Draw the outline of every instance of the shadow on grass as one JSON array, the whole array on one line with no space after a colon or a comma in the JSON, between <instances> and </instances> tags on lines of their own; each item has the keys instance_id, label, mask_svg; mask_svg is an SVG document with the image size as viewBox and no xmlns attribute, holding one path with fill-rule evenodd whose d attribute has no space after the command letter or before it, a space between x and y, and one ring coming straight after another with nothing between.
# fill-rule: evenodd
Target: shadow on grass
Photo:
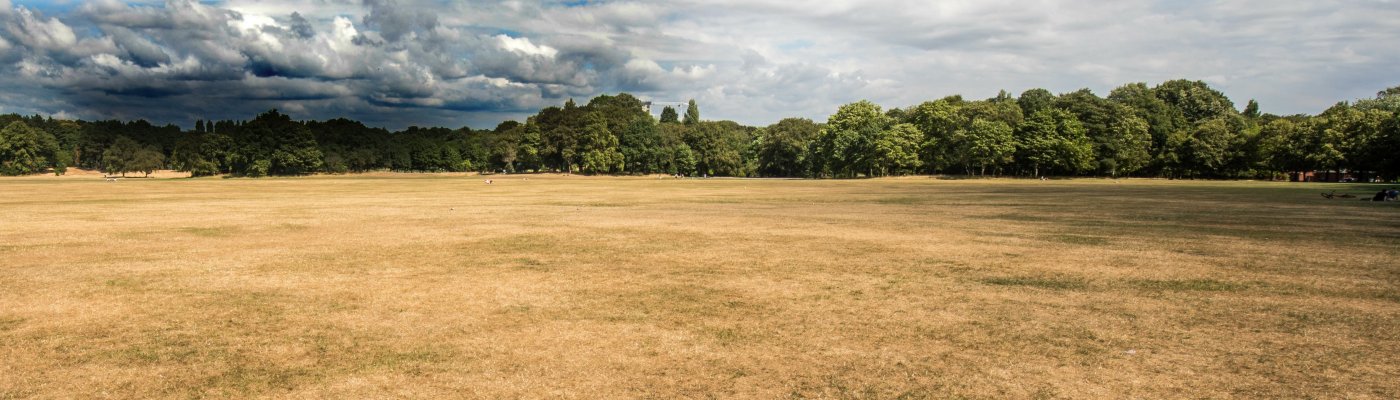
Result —
<instances>
[{"instance_id":1,"label":"shadow on grass","mask_svg":"<svg viewBox=\"0 0 1400 400\"><path fill-rule=\"evenodd\" d=\"M1249 286L1245 284L1221 281L1212 279L1193 279L1189 280L1138 280L1130 281L1131 285L1142 289L1160 291L1205 291L1228 292L1240 291L1248 288Z\"/></svg>"},{"instance_id":2,"label":"shadow on grass","mask_svg":"<svg viewBox=\"0 0 1400 400\"><path fill-rule=\"evenodd\" d=\"M1083 279L1063 277L995 277L991 278L984 278L979 281L985 284L999 286L1020 286L1054 290L1078 290L1087 288L1088 284Z\"/></svg>"}]
</instances>

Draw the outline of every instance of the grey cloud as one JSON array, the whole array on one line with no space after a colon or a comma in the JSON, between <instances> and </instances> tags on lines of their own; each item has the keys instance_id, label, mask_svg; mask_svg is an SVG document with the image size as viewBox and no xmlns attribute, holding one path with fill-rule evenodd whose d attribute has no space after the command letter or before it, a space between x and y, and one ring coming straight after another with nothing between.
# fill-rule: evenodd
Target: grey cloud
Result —
<instances>
[{"instance_id":1,"label":"grey cloud","mask_svg":"<svg viewBox=\"0 0 1400 400\"><path fill-rule=\"evenodd\" d=\"M365 25L378 30L379 35L389 42L396 42L412 36L431 31L438 26L437 16L428 10L401 6L393 0L366 0L364 4L370 11L362 20Z\"/></svg>"},{"instance_id":2,"label":"grey cloud","mask_svg":"<svg viewBox=\"0 0 1400 400\"><path fill-rule=\"evenodd\" d=\"M129 29L122 27L114 27L107 30L117 47L125 51L129 59L138 65L148 68L171 63L171 58L159 46Z\"/></svg>"},{"instance_id":3,"label":"grey cloud","mask_svg":"<svg viewBox=\"0 0 1400 400\"><path fill-rule=\"evenodd\" d=\"M315 32L310 23L305 18L301 16L299 12L293 12L290 16L290 30L297 35L303 38L310 38L315 36Z\"/></svg>"},{"instance_id":4,"label":"grey cloud","mask_svg":"<svg viewBox=\"0 0 1400 400\"><path fill-rule=\"evenodd\" d=\"M175 0L156 5L95 0L58 15L42 15L28 7L0 0L0 62L14 72L0 75L0 110L187 123L197 118L245 118L273 106L303 118L351 117L393 128L409 125L488 126L573 97L583 99L605 92L630 91L642 98L668 101L699 100L706 116L762 125L790 115L823 119L843 103L864 99L895 107L956 93L975 98L1040 86L1061 93L1088 86L1101 95L1121 83L1182 78L1208 80L1236 99L1259 98L1268 113L1316 112L1335 101L1366 96L1396 83L1387 71L1400 61L1400 50L1389 44L1400 35L1400 3L1357 0L1337 2L1268 1L1200 2L1135 1L1093 4L1061 1L1024 2L1008 0L931 2L905 0L796 2L771 0L608 1L566 5L555 2L443 2L439 0L225 0L215 3Z\"/></svg>"}]
</instances>

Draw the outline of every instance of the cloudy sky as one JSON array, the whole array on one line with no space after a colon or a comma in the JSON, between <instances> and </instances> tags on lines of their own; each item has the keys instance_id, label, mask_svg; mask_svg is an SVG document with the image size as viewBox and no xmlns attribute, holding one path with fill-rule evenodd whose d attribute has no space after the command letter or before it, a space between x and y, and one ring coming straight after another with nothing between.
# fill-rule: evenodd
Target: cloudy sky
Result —
<instances>
[{"instance_id":1,"label":"cloudy sky","mask_svg":"<svg viewBox=\"0 0 1400 400\"><path fill-rule=\"evenodd\" d=\"M303 120L347 117L394 129L412 125L488 128L572 97L582 101L602 93L629 92L647 101L699 101L703 117L763 126L790 115L823 120L841 104L867 98L890 108L955 94L975 99L1040 87L1059 93L1086 87L1103 96L1119 84L1185 78L1206 81L1241 103L1258 98L1265 113L1317 113L1336 101L1368 97L1400 80L1400 0L1062 1L961 0L817 1L790 0L491 2L416 0L25 1L0 0L0 112L92 119L144 119L190 126L195 119L244 119L274 107Z\"/></svg>"}]
</instances>

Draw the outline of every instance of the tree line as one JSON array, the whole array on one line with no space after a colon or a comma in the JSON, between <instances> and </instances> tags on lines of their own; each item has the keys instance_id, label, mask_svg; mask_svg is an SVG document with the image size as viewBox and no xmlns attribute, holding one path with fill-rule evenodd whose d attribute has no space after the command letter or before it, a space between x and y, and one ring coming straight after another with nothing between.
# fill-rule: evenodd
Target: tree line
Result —
<instances>
[{"instance_id":1,"label":"tree line","mask_svg":"<svg viewBox=\"0 0 1400 400\"><path fill-rule=\"evenodd\" d=\"M1389 180L1400 178L1400 87L1385 89L1372 98L1339 103L1317 115L1280 116L1262 113L1253 99L1241 110L1224 94L1199 81L1172 80L1153 87L1140 83L1123 85L1102 98L1087 89L1056 95L1044 89L1030 89L1014 97L1004 91L991 99L971 100L953 96L888 110L866 100L843 105L824 122L789 117L766 127L750 127L731 121L702 121L697 103L690 101L683 114L668 106L655 118L630 94L601 95L580 106L571 99L561 106L545 108L522 121L506 121L491 129L411 127L395 133L343 118L324 121L297 121L273 109L246 121L197 121L191 130L139 121L79 121L15 115L0 115L0 174L64 173L69 166L122 174L174 169L202 176L225 174L250 177L387 170L421 172L458 171L540 172L549 171L594 174L678 174L692 176L809 177L852 178L915 174L1042 176L1114 176L1278 179L1296 171L1343 170Z\"/></svg>"}]
</instances>

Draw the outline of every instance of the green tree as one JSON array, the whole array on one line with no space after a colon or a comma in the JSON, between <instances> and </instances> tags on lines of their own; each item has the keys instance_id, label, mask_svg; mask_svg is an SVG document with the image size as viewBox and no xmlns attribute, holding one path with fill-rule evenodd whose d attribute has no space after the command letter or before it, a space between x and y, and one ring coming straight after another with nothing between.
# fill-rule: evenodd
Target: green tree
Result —
<instances>
[{"instance_id":1,"label":"green tree","mask_svg":"<svg viewBox=\"0 0 1400 400\"><path fill-rule=\"evenodd\" d=\"M137 172L143 172L146 177L149 177L151 173L164 167L165 155L156 148L151 146L148 146L136 151L125 165L131 170Z\"/></svg>"},{"instance_id":2,"label":"green tree","mask_svg":"<svg viewBox=\"0 0 1400 400\"><path fill-rule=\"evenodd\" d=\"M1186 160L1192 174L1197 175L1218 176L1227 164L1231 162L1231 149L1238 135L1230 129L1229 125L1224 118L1207 121L1198 125L1186 142Z\"/></svg>"},{"instance_id":3,"label":"green tree","mask_svg":"<svg viewBox=\"0 0 1400 400\"><path fill-rule=\"evenodd\" d=\"M906 123L893 125L879 132L878 136L874 139L872 161L873 167L879 175L900 175L912 173L922 164L919 158L919 150L923 141L923 134L914 125Z\"/></svg>"},{"instance_id":4,"label":"green tree","mask_svg":"<svg viewBox=\"0 0 1400 400\"><path fill-rule=\"evenodd\" d=\"M694 125L700 123L700 115L697 104L693 98L688 103L683 122L686 125Z\"/></svg>"},{"instance_id":5,"label":"green tree","mask_svg":"<svg viewBox=\"0 0 1400 400\"><path fill-rule=\"evenodd\" d=\"M1055 97L1050 91L1040 88L1036 88L1027 90L1021 94L1017 101L1018 105L1022 110L1023 115L1029 116L1044 110L1054 107Z\"/></svg>"},{"instance_id":6,"label":"green tree","mask_svg":"<svg viewBox=\"0 0 1400 400\"><path fill-rule=\"evenodd\" d=\"M743 148L749 141L741 126L729 121L703 121L686 130L687 134L685 141L694 156L697 173L715 176L743 176L748 172L743 170L744 162L742 158Z\"/></svg>"},{"instance_id":7,"label":"green tree","mask_svg":"<svg viewBox=\"0 0 1400 400\"><path fill-rule=\"evenodd\" d=\"M1395 112L1383 126L1381 137L1376 141L1377 151L1384 156L1377 162L1377 171L1384 177L1391 180L1395 180L1400 178L1400 112ZM1398 94L1395 98L1400 98Z\"/></svg>"},{"instance_id":8,"label":"green tree","mask_svg":"<svg viewBox=\"0 0 1400 400\"><path fill-rule=\"evenodd\" d=\"M600 112L591 112L585 115L583 135L580 141L580 152L582 156L580 167L583 173L606 173L619 172L624 166L624 157L618 149L618 138L609 131L607 121Z\"/></svg>"},{"instance_id":9,"label":"green tree","mask_svg":"<svg viewBox=\"0 0 1400 400\"><path fill-rule=\"evenodd\" d=\"M758 169L759 175L774 177L796 177L809 175L811 166L809 149L820 132L820 126L809 119L797 118L787 118L760 130L757 147Z\"/></svg>"},{"instance_id":10,"label":"green tree","mask_svg":"<svg viewBox=\"0 0 1400 400\"><path fill-rule=\"evenodd\" d=\"M1162 175L1171 175L1180 169L1180 155L1181 147L1193 126L1179 110L1157 96L1154 91L1144 83L1133 83L1118 87L1109 94L1108 99L1121 105L1128 106L1136 115L1147 123L1152 143L1150 153L1152 159L1145 168L1147 172Z\"/></svg>"},{"instance_id":11,"label":"green tree","mask_svg":"<svg viewBox=\"0 0 1400 400\"><path fill-rule=\"evenodd\" d=\"M1260 117L1260 113L1259 104L1254 99L1250 99L1242 113L1245 117L1253 119Z\"/></svg>"},{"instance_id":12,"label":"green tree","mask_svg":"<svg viewBox=\"0 0 1400 400\"><path fill-rule=\"evenodd\" d=\"M177 142L170 159L173 166L176 170L190 172L193 177L216 175L220 172L219 158L215 153L218 149L208 143L215 134L205 134L193 133L182 138Z\"/></svg>"},{"instance_id":13,"label":"green tree","mask_svg":"<svg viewBox=\"0 0 1400 400\"><path fill-rule=\"evenodd\" d=\"M866 100L841 106L836 113L829 118L820 135L818 146L825 170L837 176L855 177L859 172L873 175L876 168L875 159L875 143L881 133L889 127L892 121L883 113L878 105Z\"/></svg>"},{"instance_id":14,"label":"green tree","mask_svg":"<svg viewBox=\"0 0 1400 400\"><path fill-rule=\"evenodd\" d=\"M925 141L922 145L920 152L923 164L936 172L957 165L959 156L956 152L954 141L957 131L963 127L961 108L962 103L960 99L946 98L935 101L925 102L907 111L904 122L910 123L917 127L923 135Z\"/></svg>"},{"instance_id":15,"label":"green tree","mask_svg":"<svg viewBox=\"0 0 1400 400\"><path fill-rule=\"evenodd\" d=\"M952 141L954 152L960 156L958 161L970 175L973 166L977 166L979 174L985 175L987 167L1003 165L1011 162L1016 149L1016 144L1013 128L1004 122L998 121L990 121L978 118L973 120L969 127L958 131Z\"/></svg>"},{"instance_id":16,"label":"green tree","mask_svg":"<svg viewBox=\"0 0 1400 400\"><path fill-rule=\"evenodd\" d=\"M563 108L555 107L550 107L543 110L536 116L535 123L539 125L542 139L542 154L547 164L556 169L569 172L580 163L581 154L579 150L580 140L584 127L584 110L576 106L571 98L565 104Z\"/></svg>"},{"instance_id":17,"label":"green tree","mask_svg":"<svg viewBox=\"0 0 1400 400\"><path fill-rule=\"evenodd\" d=\"M679 117L676 111L673 107L669 106L665 106L662 111L660 115L660 123L675 123L679 122Z\"/></svg>"},{"instance_id":18,"label":"green tree","mask_svg":"<svg viewBox=\"0 0 1400 400\"><path fill-rule=\"evenodd\" d=\"M1131 109L1125 106L1117 105L1112 113L1115 117L1110 120L1103 136L1096 138L1101 169L1112 177L1122 174L1131 174L1145 167L1152 161L1151 150L1152 140L1146 120L1134 115Z\"/></svg>"},{"instance_id":19,"label":"green tree","mask_svg":"<svg viewBox=\"0 0 1400 400\"><path fill-rule=\"evenodd\" d=\"M1230 115L1238 114L1235 110L1233 103L1222 93L1209 87L1206 83L1199 81L1173 80L1164 83L1153 89L1153 93L1169 105L1179 110L1186 119L1193 124L1197 124Z\"/></svg>"},{"instance_id":20,"label":"green tree","mask_svg":"<svg viewBox=\"0 0 1400 400\"><path fill-rule=\"evenodd\" d=\"M46 146L44 137L46 133L34 128L22 121L15 121L8 124L0 133L0 175L24 175L42 172L49 164L49 160L45 158L45 153L52 153L52 145Z\"/></svg>"},{"instance_id":21,"label":"green tree","mask_svg":"<svg viewBox=\"0 0 1400 400\"><path fill-rule=\"evenodd\" d=\"M632 173L652 173L666 170L664 166L667 152L663 145L661 135L656 123L648 116L634 119L618 136L619 150L623 156L625 164L623 170Z\"/></svg>"},{"instance_id":22,"label":"green tree","mask_svg":"<svg viewBox=\"0 0 1400 400\"><path fill-rule=\"evenodd\" d=\"M506 121L499 124L493 131L486 133L489 145L490 157L494 169L498 168L514 174L517 170L515 166L521 155L522 140L524 136L525 126L515 121Z\"/></svg>"},{"instance_id":23,"label":"green tree","mask_svg":"<svg viewBox=\"0 0 1400 400\"><path fill-rule=\"evenodd\" d=\"M143 150L139 143L125 136L119 136L103 153L102 159L103 169L107 174L117 173L124 176L129 172L139 171L136 164L137 153Z\"/></svg>"},{"instance_id":24,"label":"green tree","mask_svg":"<svg viewBox=\"0 0 1400 400\"><path fill-rule=\"evenodd\" d=\"M239 152L245 175L251 166L248 162L259 160L269 162L266 174L271 175L299 175L319 171L324 155L319 148L314 135L305 125L295 121L274 109L261 114L238 129L235 141L241 143Z\"/></svg>"},{"instance_id":25,"label":"green tree","mask_svg":"<svg viewBox=\"0 0 1400 400\"><path fill-rule=\"evenodd\" d=\"M1308 139L1306 121L1301 124L1290 119L1281 118L1270 122L1261 128L1259 154L1264 167L1277 171L1299 172L1315 169L1308 159Z\"/></svg>"},{"instance_id":26,"label":"green tree","mask_svg":"<svg viewBox=\"0 0 1400 400\"><path fill-rule=\"evenodd\" d=\"M698 168L698 162L694 152L686 143L681 143L673 148L672 161L670 165L670 172L690 176L695 175Z\"/></svg>"},{"instance_id":27,"label":"green tree","mask_svg":"<svg viewBox=\"0 0 1400 400\"><path fill-rule=\"evenodd\" d=\"M1041 111L1033 115L1016 131L1017 145L1016 158L1031 167L1034 176L1040 176L1042 169L1072 174L1092 169L1093 151L1093 143L1089 140L1083 127L1073 115L1063 110L1051 109Z\"/></svg>"},{"instance_id":28,"label":"green tree","mask_svg":"<svg viewBox=\"0 0 1400 400\"><path fill-rule=\"evenodd\" d=\"M1378 92L1375 98L1357 100L1354 105L1358 109L1363 111L1380 110L1392 113L1400 113L1400 86L1396 86Z\"/></svg>"}]
</instances>

